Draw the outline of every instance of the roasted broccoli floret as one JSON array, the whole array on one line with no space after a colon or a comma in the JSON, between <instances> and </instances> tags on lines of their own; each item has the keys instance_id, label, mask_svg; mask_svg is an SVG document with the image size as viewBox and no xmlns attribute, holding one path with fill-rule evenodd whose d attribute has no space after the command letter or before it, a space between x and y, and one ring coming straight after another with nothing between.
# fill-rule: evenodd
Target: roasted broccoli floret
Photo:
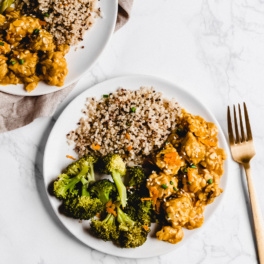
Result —
<instances>
[{"instance_id":1,"label":"roasted broccoli floret","mask_svg":"<svg viewBox=\"0 0 264 264\"><path fill-rule=\"evenodd\" d=\"M144 171L143 167L137 166L133 166L135 167L128 167L127 172L129 179L128 185L131 187L140 188L141 186L146 184L146 179L147 177Z\"/></svg>"},{"instance_id":2,"label":"roasted broccoli floret","mask_svg":"<svg viewBox=\"0 0 264 264\"><path fill-rule=\"evenodd\" d=\"M102 220L96 219L92 219L91 222L90 227L93 234L97 237L104 240L105 241L116 241L119 237L119 231L115 222L116 222L116 220L115 216L111 214L107 214L107 216Z\"/></svg>"},{"instance_id":3,"label":"roasted broccoli floret","mask_svg":"<svg viewBox=\"0 0 264 264\"><path fill-rule=\"evenodd\" d=\"M127 203L127 192L125 184L124 186L123 178L121 177L125 176L126 172L126 165L120 155L116 154L109 154L101 158L100 164L99 162L100 168L99 168L102 173L109 174L111 175L113 180L115 184L121 201L121 206L125 207Z\"/></svg>"},{"instance_id":4,"label":"roasted broccoli floret","mask_svg":"<svg viewBox=\"0 0 264 264\"><path fill-rule=\"evenodd\" d=\"M90 194L87 189L88 185L88 181L85 183L83 183L82 190L80 194L79 195L69 196L65 199L63 200L61 208L61 212L70 217L75 218L73 219L87 220L91 218L97 214L98 213L102 212L104 208L104 206L100 199L96 198L91 198Z\"/></svg>"},{"instance_id":5,"label":"roasted broccoli floret","mask_svg":"<svg viewBox=\"0 0 264 264\"><path fill-rule=\"evenodd\" d=\"M140 191L141 190L130 189L128 192L128 200L126 208L125 207L124 212L128 214L132 219L150 227L151 223L155 221L155 213L153 209L153 206L152 201L150 197L142 197Z\"/></svg>"},{"instance_id":6,"label":"roasted broccoli floret","mask_svg":"<svg viewBox=\"0 0 264 264\"><path fill-rule=\"evenodd\" d=\"M87 156L83 156L83 157L67 166L67 168L63 172L71 176L77 175L79 173L84 169L87 171L87 176L90 182L91 181L95 181L95 177L94 168L96 161L97 163L98 158L94 156L90 155L85 155Z\"/></svg>"},{"instance_id":7,"label":"roasted broccoli floret","mask_svg":"<svg viewBox=\"0 0 264 264\"><path fill-rule=\"evenodd\" d=\"M100 213L103 209L103 205L99 199L92 199L88 196L80 196L76 197L72 198L74 199L70 199L63 201L61 208L61 212L66 215L72 218L77 219L84 220L88 220L94 216L98 213Z\"/></svg>"},{"instance_id":8,"label":"roasted broccoli floret","mask_svg":"<svg viewBox=\"0 0 264 264\"><path fill-rule=\"evenodd\" d=\"M117 220L119 224L119 230L120 232L118 241L121 248L133 248L138 247L144 244L144 243L147 239L147 236L150 230L148 226L144 226L139 222L132 220L132 218L121 209L120 206L117 206Z\"/></svg>"},{"instance_id":9,"label":"roasted broccoli floret","mask_svg":"<svg viewBox=\"0 0 264 264\"><path fill-rule=\"evenodd\" d=\"M68 195L72 196L74 195L78 195L79 190L82 185L81 182L85 180L90 182L95 181L94 166L95 161L96 163L96 158L92 156L89 155L81 158L78 160L72 163L64 170L62 174L60 174L54 182L53 185L53 193L57 198L61 200L66 199Z\"/></svg>"},{"instance_id":10,"label":"roasted broccoli floret","mask_svg":"<svg viewBox=\"0 0 264 264\"><path fill-rule=\"evenodd\" d=\"M110 200L116 200L117 193L117 189L115 184L111 181L107 179L96 180L89 188L89 191L92 197L100 199L100 201L104 204L105 204Z\"/></svg>"},{"instance_id":11,"label":"roasted broccoli floret","mask_svg":"<svg viewBox=\"0 0 264 264\"><path fill-rule=\"evenodd\" d=\"M65 199L69 194L69 193L74 196L74 195L78 195L78 188L76 188L76 185L81 182L82 175L77 175L74 177L72 177L65 173L61 173L54 182L53 185L53 193L55 197L61 200Z\"/></svg>"},{"instance_id":12,"label":"roasted broccoli floret","mask_svg":"<svg viewBox=\"0 0 264 264\"><path fill-rule=\"evenodd\" d=\"M148 223L146 224L144 220L142 222L137 219L133 219L128 213L124 212L119 201L114 202L110 201L106 203L106 217L102 220L93 218L90 225L91 231L95 236L104 240L105 241L111 241L123 248L133 248L141 246L147 239L148 234L150 230Z\"/></svg>"},{"instance_id":13,"label":"roasted broccoli floret","mask_svg":"<svg viewBox=\"0 0 264 264\"><path fill-rule=\"evenodd\" d=\"M118 240L120 232L118 228L118 223L117 225L116 217L115 204L110 202L106 204L106 217L102 220L94 218L91 220L90 227L91 232L97 237L102 239L105 241L112 241L114 242Z\"/></svg>"},{"instance_id":14,"label":"roasted broccoli floret","mask_svg":"<svg viewBox=\"0 0 264 264\"><path fill-rule=\"evenodd\" d=\"M94 168L94 163L96 162L96 158L90 155L81 158L71 164L66 168L62 174L60 174L53 184L53 193L58 199L62 200L62 204L60 208L61 212L70 217L78 219L89 219L97 213L103 211L103 203L97 198L92 198L89 193L88 188L91 183L95 181Z\"/></svg>"},{"instance_id":15,"label":"roasted broccoli floret","mask_svg":"<svg viewBox=\"0 0 264 264\"><path fill-rule=\"evenodd\" d=\"M137 213L138 219L143 225L148 226L150 227L151 223L155 221L155 213L153 209L153 205L152 200L141 200L141 202L138 206L138 215Z\"/></svg>"}]
</instances>

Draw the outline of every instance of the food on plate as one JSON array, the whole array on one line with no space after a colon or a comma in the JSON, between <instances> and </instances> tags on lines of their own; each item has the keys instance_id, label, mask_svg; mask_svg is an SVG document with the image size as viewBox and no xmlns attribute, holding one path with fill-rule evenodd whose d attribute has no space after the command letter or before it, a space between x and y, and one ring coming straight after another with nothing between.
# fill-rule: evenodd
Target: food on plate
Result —
<instances>
[{"instance_id":1,"label":"food on plate","mask_svg":"<svg viewBox=\"0 0 264 264\"><path fill-rule=\"evenodd\" d=\"M133 91L121 88L115 92L105 95L100 99L88 98L85 110L76 130L66 135L69 142L75 144L74 148L79 159L67 167L62 175L67 173L66 182L76 181L76 175L83 175L83 169L79 169L69 176L68 169L87 157L93 157L94 162L91 170L96 176L90 180L82 180L77 176L80 182L78 186L69 187L76 197L82 197L82 191L85 187L85 193L89 193L89 199L96 199L100 201L102 206L98 206L94 203L91 208L97 207L92 216L88 218L90 234L105 241L111 241L116 245L122 248L134 248L143 245L147 240L150 232L154 232L157 239L174 244L179 243L184 237L184 229L190 230L201 227L204 222L204 213L206 206L214 201L223 191L219 184L224 171L225 151L218 146L218 128L214 123L208 122L200 116L191 114L181 107L174 99L168 100L152 88L143 87ZM61 175L53 183L53 192L56 192L56 183L60 181ZM62 207L67 198L54 195L62 201ZM127 150L127 146L134 144L133 150ZM70 206L75 209L75 201ZM86 210L90 210L88 204Z\"/></svg>"},{"instance_id":2,"label":"food on plate","mask_svg":"<svg viewBox=\"0 0 264 264\"><path fill-rule=\"evenodd\" d=\"M55 46L52 35L49 32L42 28L42 22L37 18L21 15L20 12L12 8L8 8L3 15L0 15L0 85L23 83L27 92L30 92L35 89L39 81L43 81L50 85L58 86L62 86L68 73L67 63L64 56L69 51L69 46L65 45Z\"/></svg>"},{"instance_id":3,"label":"food on plate","mask_svg":"<svg viewBox=\"0 0 264 264\"><path fill-rule=\"evenodd\" d=\"M147 238L149 232L149 228L144 228L141 222L136 219L134 219L122 209L120 203L111 204L115 211L111 212L107 211L106 215L102 219L94 218L91 221L90 229L93 234L97 237L102 239L105 241L112 241L117 245L123 248L135 248L140 246L144 244Z\"/></svg>"},{"instance_id":4,"label":"food on plate","mask_svg":"<svg viewBox=\"0 0 264 264\"><path fill-rule=\"evenodd\" d=\"M65 57L71 46L75 45L82 40L86 30L92 27L97 17L100 17L100 9L97 5L99 0L73 1L46 1L42 0L36 1L24 1L20 0L16 1L4 0L0 7L0 85L17 84L24 84L25 91L30 92L34 90L40 81L52 86L60 87L64 85L65 79L68 73L68 69L67 62Z\"/></svg>"},{"instance_id":5,"label":"food on plate","mask_svg":"<svg viewBox=\"0 0 264 264\"><path fill-rule=\"evenodd\" d=\"M134 166L132 167L128 167L127 170L128 180L129 178L128 186L135 187L141 187L144 183L145 185L147 177L144 169L140 166Z\"/></svg>"},{"instance_id":6,"label":"food on plate","mask_svg":"<svg viewBox=\"0 0 264 264\"><path fill-rule=\"evenodd\" d=\"M94 156L85 156L73 162L56 178L52 184L51 192L57 199L61 201L60 210L65 216L81 220L91 220L90 231L96 236L106 241L112 241L121 247L128 248L141 246L146 240L150 229L149 227L151 223L150 215L153 211L152 204L149 200L146 202L140 198L139 194L132 194L132 191L130 190L125 206L122 205L122 197L123 193L119 194L119 189L120 185L125 187L121 181L120 176L120 171L126 171L126 166L122 159L114 154L105 162L104 157L101 160ZM95 172L96 168L105 172L111 173L114 178L111 180L105 178L99 179L95 179ZM130 175L131 179L139 175L139 170L131 171ZM126 188L121 190L126 192Z\"/></svg>"},{"instance_id":7,"label":"food on plate","mask_svg":"<svg viewBox=\"0 0 264 264\"><path fill-rule=\"evenodd\" d=\"M193 115L182 109L182 114L178 123L168 138L162 149L153 155L153 160L157 168L150 173L146 184L154 207L157 214L162 216L161 228L156 234L158 239L172 243L177 243L183 238L184 234L182 228L192 229L200 227L204 221L204 214L205 206L213 202L223 191L219 185L221 177L224 172L224 162L226 155L223 149L218 147L218 130L215 124L205 121L202 117Z\"/></svg>"},{"instance_id":8,"label":"food on plate","mask_svg":"<svg viewBox=\"0 0 264 264\"><path fill-rule=\"evenodd\" d=\"M94 164L98 158L91 156L86 156L72 163L61 173L53 183L52 194L58 199L62 201L61 207L60 208L61 212L70 217L77 219L89 219L102 211L104 206L100 199L96 197L92 197L88 190L88 186L95 181Z\"/></svg>"},{"instance_id":9,"label":"food on plate","mask_svg":"<svg viewBox=\"0 0 264 264\"><path fill-rule=\"evenodd\" d=\"M144 157L149 156L153 151L157 151L164 143L169 135L172 129L177 123L180 113L180 109L178 103L174 100L169 100L163 97L161 93L156 91L151 87L142 87L135 91L121 88L112 93L104 94L100 99L92 98L87 98L86 106L83 110L83 115L79 122L78 127L67 135L68 141L74 143L75 149L79 156L90 153L104 156L108 154L117 152L127 162L142 164Z\"/></svg>"},{"instance_id":10,"label":"food on plate","mask_svg":"<svg viewBox=\"0 0 264 264\"><path fill-rule=\"evenodd\" d=\"M84 0L80 1L70 0L57 0L53 1L41 0L19 0L17 6L19 11L20 9L23 15L28 15L35 16L45 21L44 28L53 35L55 43L58 45L63 44L67 44L72 46L83 40L84 35L87 30L92 27L96 20L100 15L100 9L98 6L98 0Z\"/></svg>"},{"instance_id":11,"label":"food on plate","mask_svg":"<svg viewBox=\"0 0 264 264\"><path fill-rule=\"evenodd\" d=\"M116 184L108 179L102 179L99 181L94 181L89 188L89 191L92 197L96 197L104 204L102 205L106 205L109 200L114 200L116 197L117 193L117 189Z\"/></svg>"},{"instance_id":12,"label":"food on plate","mask_svg":"<svg viewBox=\"0 0 264 264\"><path fill-rule=\"evenodd\" d=\"M127 195L126 186L124 185L122 177L126 174L126 165L125 163L119 154L111 153L101 158L99 163L98 165L100 172L104 173L105 174L110 174L116 186L120 199L121 204L124 208L125 207L127 202Z\"/></svg>"}]
</instances>

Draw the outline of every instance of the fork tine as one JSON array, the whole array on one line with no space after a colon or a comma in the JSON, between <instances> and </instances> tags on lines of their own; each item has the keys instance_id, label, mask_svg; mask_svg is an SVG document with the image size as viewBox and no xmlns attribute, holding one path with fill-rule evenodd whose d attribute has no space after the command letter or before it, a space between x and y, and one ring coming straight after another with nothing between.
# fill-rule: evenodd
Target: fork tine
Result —
<instances>
[{"instance_id":1,"label":"fork tine","mask_svg":"<svg viewBox=\"0 0 264 264\"><path fill-rule=\"evenodd\" d=\"M243 103L244 107L244 111L245 119L247 134L247 140L252 140L252 136L251 127L250 125L249 118L247 110L246 104L245 102Z\"/></svg>"},{"instance_id":2,"label":"fork tine","mask_svg":"<svg viewBox=\"0 0 264 264\"><path fill-rule=\"evenodd\" d=\"M242 117L240 104L238 104L239 113L240 127L240 133L241 139L240 137L241 142L244 142L245 141L245 137L244 128Z\"/></svg>"},{"instance_id":3,"label":"fork tine","mask_svg":"<svg viewBox=\"0 0 264 264\"><path fill-rule=\"evenodd\" d=\"M227 112L228 128L228 132L230 144L234 144L234 138L232 126L230 111L230 107L228 106Z\"/></svg>"},{"instance_id":4,"label":"fork tine","mask_svg":"<svg viewBox=\"0 0 264 264\"><path fill-rule=\"evenodd\" d=\"M235 105L233 105L234 117L235 134L236 136L235 143L236 143L240 142L240 137L239 133L238 128L237 118Z\"/></svg>"}]
</instances>

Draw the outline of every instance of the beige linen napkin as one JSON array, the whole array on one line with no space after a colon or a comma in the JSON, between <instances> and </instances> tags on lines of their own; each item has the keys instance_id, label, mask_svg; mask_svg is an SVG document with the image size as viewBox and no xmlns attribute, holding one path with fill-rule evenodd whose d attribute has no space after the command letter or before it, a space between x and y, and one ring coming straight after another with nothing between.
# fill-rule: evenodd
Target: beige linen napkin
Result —
<instances>
[{"instance_id":1,"label":"beige linen napkin","mask_svg":"<svg viewBox=\"0 0 264 264\"><path fill-rule=\"evenodd\" d=\"M0 132L9 131L26 125L30 123L35 119L39 117L45 117L52 116L57 107L67 96L74 87L76 83L75 83L57 92L45 95L39 96L21 96L11 95L6 93L0 92ZM132 8L133 0L119 0L118 13L115 31L119 29L128 21L130 14Z\"/></svg>"}]
</instances>

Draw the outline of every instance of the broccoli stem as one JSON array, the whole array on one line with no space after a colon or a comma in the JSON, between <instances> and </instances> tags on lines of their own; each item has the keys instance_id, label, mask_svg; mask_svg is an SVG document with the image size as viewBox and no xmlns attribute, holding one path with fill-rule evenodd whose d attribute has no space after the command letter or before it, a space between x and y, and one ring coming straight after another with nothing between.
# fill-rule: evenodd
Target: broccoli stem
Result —
<instances>
[{"instance_id":1,"label":"broccoli stem","mask_svg":"<svg viewBox=\"0 0 264 264\"><path fill-rule=\"evenodd\" d=\"M86 166L82 167L81 171L78 173L77 178L82 178L86 176L88 172L89 168L87 163Z\"/></svg>"},{"instance_id":2,"label":"broccoli stem","mask_svg":"<svg viewBox=\"0 0 264 264\"><path fill-rule=\"evenodd\" d=\"M91 182L89 178L88 181L86 178L82 178L81 180L82 184L81 192L81 196L89 196L89 197L91 196L89 190L88 192L88 188Z\"/></svg>"},{"instance_id":3,"label":"broccoli stem","mask_svg":"<svg viewBox=\"0 0 264 264\"><path fill-rule=\"evenodd\" d=\"M84 184L82 185L81 196L90 196L90 194L88 190L88 184Z\"/></svg>"},{"instance_id":4,"label":"broccoli stem","mask_svg":"<svg viewBox=\"0 0 264 264\"><path fill-rule=\"evenodd\" d=\"M102 220L102 223L104 223L108 225L114 225L115 223L115 218L113 214L110 213L109 212L104 220Z\"/></svg>"},{"instance_id":5,"label":"broccoli stem","mask_svg":"<svg viewBox=\"0 0 264 264\"><path fill-rule=\"evenodd\" d=\"M71 179L69 183L66 188L66 190L72 191L75 187L78 182L80 182L80 178L74 177L76 178Z\"/></svg>"},{"instance_id":6,"label":"broccoli stem","mask_svg":"<svg viewBox=\"0 0 264 264\"><path fill-rule=\"evenodd\" d=\"M124 212L123 211L118 205L117 210L117 221L124 227L132 226L136 223Z\"/></svg>"},{"instance_id":7,"label":"broccoli stem","mask_svg":"<svg viewBox=\"0 0 264 264\"><path fill-rule=\"evenodd\" d=\"M75 177L73 177L67 187L68 190L71 191L72 191L73 188L75 188L76 184L81 181L84 187L84 184L87 188L87 185L88 181L84 178L86 175L88 171L88 166L84 166L86 167L83 167L79 174Z\"/></svg>"},{"instance_id":8,"label":"broccoli stem","mask_svg":"<svg viewBox=\"0 0 264 264\"><path fill-rule=\"evenodd\" d=\"M76 178L80 180L82 183L82 191L81 189L82 196L90 196L90 195L87 189L90 183L90 182L95 181L95 178L93 168L93 164L89 164L92 166L88 166L88 162L87 161L87 166L84 166L77 176ZM90 171L89 173L89 169L90 167ZM92 174L91 172L92 170Z\"/></svg>"},{"instance_id":9,"label":"broccoli stem","mask_svg":"<svg viewBox=\"0 0 264 264\"><path fill-rule=\"evenodd\" d=\"M117 189L120 199L121 204L123 208L126 206L127 202L127 191L125 186L122 180L120 173L116 171L112 171L112 175L111 173L114 182L117 188Z\"/></svg>"},{"instance_id":10,"label":"broccoli stem","mask_svg":"<svg viewBox=\"0 0 264 264\"><path fill-rule=\"evenodd\" d=\"M88 173L88 179L90 182L95 181L95 180L94 165L92 164L91 163L89 167L90 167L89 175Z\"/></svg>"}]
</instances>

